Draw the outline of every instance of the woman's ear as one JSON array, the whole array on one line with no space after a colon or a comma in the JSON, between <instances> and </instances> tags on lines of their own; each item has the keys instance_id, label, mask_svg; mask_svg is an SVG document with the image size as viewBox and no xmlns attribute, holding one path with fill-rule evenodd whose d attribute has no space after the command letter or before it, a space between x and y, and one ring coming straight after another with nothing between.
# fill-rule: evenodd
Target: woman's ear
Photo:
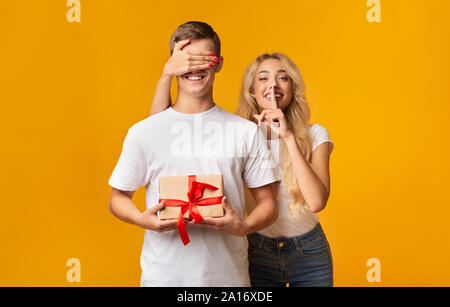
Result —
<instances>
[{"instance_id":1,"label":"woman's ear","mask_svg":"<svg viewBox=\"0 0 450 307\"><path fill-rule=\"evenodd\" d=\"M215 67L215 73L216 73L220 72L223 66L223 62L224 60L222 56L220 56L219 60L216 66Z\"/></svg>"}]
</instances>

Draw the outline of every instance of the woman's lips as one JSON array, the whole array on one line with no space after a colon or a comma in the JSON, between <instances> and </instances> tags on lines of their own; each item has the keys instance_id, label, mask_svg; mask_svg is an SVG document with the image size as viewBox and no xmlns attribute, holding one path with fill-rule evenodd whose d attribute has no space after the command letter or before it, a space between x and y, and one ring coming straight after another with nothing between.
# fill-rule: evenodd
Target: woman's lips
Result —
<instances>
[{"instance_id":1,"label":"woman's lips","mask_svg":"<svg viewBox=\"0 0 450 307\"><path fill-rule=\"evenodd\" d=\"M272 101L272 97L271 93L267 93L269 94L264 95L264 98L270 101ZM275 93L275 95L276 99L280 99L283 98L284 95L280 93Z\"/></svg>"}]
</instances>

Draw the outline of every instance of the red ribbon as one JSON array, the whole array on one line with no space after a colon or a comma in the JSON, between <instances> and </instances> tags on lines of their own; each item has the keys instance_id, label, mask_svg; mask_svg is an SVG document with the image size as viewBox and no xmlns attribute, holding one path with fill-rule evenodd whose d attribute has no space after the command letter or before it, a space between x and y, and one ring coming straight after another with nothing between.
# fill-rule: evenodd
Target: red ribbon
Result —
<instances>
[{"instance_id":1,"label":"red ribbon","mask_svg":"<svg viewBox=\"0 0 450 307\"><path fill-rule=\"evenodd\" d=\"M189 180L189 185L187 194L188 198L187 202L182 200L174 199L160 199L159 202L164 201L164 205L168 207L181 207L181 208L177 223L177 226L181 240L186 246L190 241L187 232L183 216L189 210L189 220L193 219L198 223L202 222L203 218L199 212L196 206L207 206L212 205L221 204L223 196L218 197L214 197L202 199L203 193L206 188L213 190L217 190L219 188L205 183L197 182L195 174L190 176L188 176Z\"/></svg>"}]
</instances>

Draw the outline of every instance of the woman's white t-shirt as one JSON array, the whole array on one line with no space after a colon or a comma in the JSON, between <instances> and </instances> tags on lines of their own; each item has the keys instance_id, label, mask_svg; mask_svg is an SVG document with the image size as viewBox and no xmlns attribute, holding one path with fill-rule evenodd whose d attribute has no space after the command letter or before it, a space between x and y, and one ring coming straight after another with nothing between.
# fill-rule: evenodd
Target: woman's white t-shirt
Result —
<instances>
[{"instance_id":1,"label":"woman's white t-shirt","mask_svg":"<svg viewBox=\"0 0 450 307\"><path fill-rule=\"evenodd\" d=\"M288 212L288 205L292 200L292 196L286 187L283 180L278 184L276 184L277 189L276 193L276 197L278 204L279 212L279 216L276 222L268 227L258 232L258 233L267 237L274 238L283 237L288 238L301 235L313 229L317 224L319 220L318 215L310 211L306 205L303 210L299 210L297 218L290 216ZM331 152L334 146L329 136L327 129L318 124L313 124L310 129L314 139L312 149L313 152L320 144L327 142L331 143ZM282 156L280 151L281 149L281 139L276 139L274 140L268 140L269 145L273 158L278 162L277 169L280 175L281 174ZM247 206L250 211L254 208L254 200L246 189Z\"/></svg>"}]
</instances>

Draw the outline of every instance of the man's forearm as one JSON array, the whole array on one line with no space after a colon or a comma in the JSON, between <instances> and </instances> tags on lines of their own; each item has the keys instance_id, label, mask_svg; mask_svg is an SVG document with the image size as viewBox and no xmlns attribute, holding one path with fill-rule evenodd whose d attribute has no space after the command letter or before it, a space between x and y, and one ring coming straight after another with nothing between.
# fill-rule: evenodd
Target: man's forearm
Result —
<instances>
[{"instance_id":1,"label":"man's forearm","mask_svg":"<svg viewBox=\"0 0 450 307\"><path fill-rule=\"evenodd\" d=\"M170 89L171 89L172 77L168 75L163 73L157 84L151 109L151 115L153 115L163 111L168 108L171 104Z\"/></svg>"},{"instance_id":2,"label":"man's forearm","mask_svg":"<svg viewBox=\"0 0 450 307\"><path fill-rule=\"evenodd\" d=\"M132 201L131 198L124 194L116 191L112 191L110 199L109 208L111 213L118 218L123 221L131 224L138 225L139 217L141 216L141 212L140 212Z\"/></svg>"},{"instance_id":3,"label":"man's forearm","mask_svg":"<svg viewBox=\"0 0 450 307\"><path fill-rule=\"evenodd\" d=\"M244 226L243 231L245 235L256 232L265 228L269 226L277 220L278 216L278 209L275 202L270 200L262 202L256 206L256 207L247 218L244 222Z\"/></svg>"}]
</instances>

